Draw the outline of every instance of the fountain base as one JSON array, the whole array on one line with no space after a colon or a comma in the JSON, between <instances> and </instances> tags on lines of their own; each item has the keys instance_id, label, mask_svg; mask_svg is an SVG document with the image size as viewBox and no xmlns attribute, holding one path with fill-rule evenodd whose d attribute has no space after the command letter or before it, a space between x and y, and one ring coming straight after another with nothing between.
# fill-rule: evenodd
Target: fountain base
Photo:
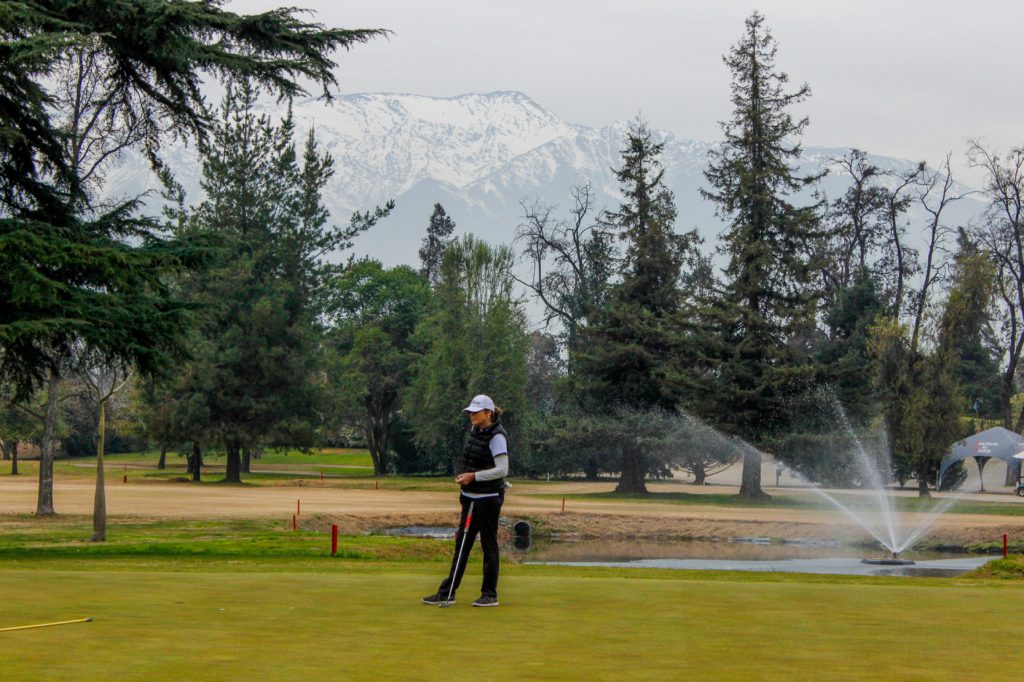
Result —
<instances>
[{"instance_id":1,"label":"fountain base","mask_svg":"<svg viewBox=\"0 0 1024 682\"><path fill-rule=\"evenodd\" d=\"M897 558L880 558L876 559L862 559L861 563L865 564L876 565L903 566L908 565L914 565L916 561Z\"/></svg>"}]
</instances>

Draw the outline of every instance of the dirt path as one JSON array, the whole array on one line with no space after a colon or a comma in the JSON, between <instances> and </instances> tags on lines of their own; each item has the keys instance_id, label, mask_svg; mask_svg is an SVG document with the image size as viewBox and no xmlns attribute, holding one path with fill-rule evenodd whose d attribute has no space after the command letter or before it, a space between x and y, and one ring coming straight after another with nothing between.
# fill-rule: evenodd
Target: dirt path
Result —
<instances>
[{"instance_id":1,"label":"dirt path","mask_svg":"<svg viewBox=\"0 0 1024 682\"><path fill-rule=\"evenodd\" d=\"M301 500L301 520L318 523L339 522L347 533L404 525L453 525L456 511L456 492L374 490L346 487L335 482L304 481L302 485L262 486L192 485L185 483L107 483L108 516L112 517L198 518L213 519L242 518L277 518L289 524ZM584 537L642 537L665 536L700 538L766 537L778 539L824 539L854 542L865 540L865 534L846 523L839 514L814 509L748 508L611 500L568 499L566 512L562 514L559 494L609 491L610 483L568 483L539 486L517 485L508 496L502 515L511 518L531 517L546 532ZM947 513L939 518L929 536L954 545L998 541L1004 532L1017 539L1024 538L1024 517ZM94 486L92 480L64 477L55 481L55 506L58 513L87 515L92 513ZM0 477L0 514L34 512L38 481L32 476L11 477ZM678 484L652 484L653 491L679 490ZM1002 494L996 498L1004 502L1011 498ZM728 492L718 486L713 492ZM687 492L701 489L687 486Z\"/></svg>"}]
</instances>

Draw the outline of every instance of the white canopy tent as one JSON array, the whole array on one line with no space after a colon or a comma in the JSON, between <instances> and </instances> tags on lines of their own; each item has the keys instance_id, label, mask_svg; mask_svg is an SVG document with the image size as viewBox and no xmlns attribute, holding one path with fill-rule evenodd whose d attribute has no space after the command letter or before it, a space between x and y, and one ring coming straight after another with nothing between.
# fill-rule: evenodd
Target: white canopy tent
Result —
<instances>
[{"instance_id":1,"label":"white canopy tent","mask_svg":"<svg viewBox=\"0 0 1024 682\"><path fill-rule=\"evenodd\" d=\"M994 458L1013 464L1015 459L1024 459L1024 447L1024 437L1007 429L1000 427L995 427L976 434L958 442L952 446L950 451L942 460L939 477L940 482L946 470L956 462L970 457L974 458L978 465L980 478L987 460ZM984 492L984 486L982 482L980 491Z\"/></svg>"}]
</instances>

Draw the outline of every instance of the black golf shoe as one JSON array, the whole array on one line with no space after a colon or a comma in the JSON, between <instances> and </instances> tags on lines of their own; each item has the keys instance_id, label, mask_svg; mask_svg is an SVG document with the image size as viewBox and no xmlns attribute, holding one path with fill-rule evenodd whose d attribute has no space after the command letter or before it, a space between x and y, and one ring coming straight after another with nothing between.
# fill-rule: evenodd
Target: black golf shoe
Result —
<instances>
[{"instance_id":1,"label":"black golf shoe","mask_svg":"<svg viewBox=\"0 0 1024 682\"><path fill-rule=\"evenodd\" d=\"M500 605L497 598L493 596L482 596L475 601L471 604L475 607L496 607Z\"/></svg>"},{"instance_id":2,"label":"black golf shoe","mask_svg":"<svg viewBox=\"0 0 1024 682\"><path fill-rule=\"evenodd\" d=\"M442 606L448 606L455 603L454 595L450 598L445 594L439 592L420 599L422 603L427 605Z\"/></svg>"}]
</instances>

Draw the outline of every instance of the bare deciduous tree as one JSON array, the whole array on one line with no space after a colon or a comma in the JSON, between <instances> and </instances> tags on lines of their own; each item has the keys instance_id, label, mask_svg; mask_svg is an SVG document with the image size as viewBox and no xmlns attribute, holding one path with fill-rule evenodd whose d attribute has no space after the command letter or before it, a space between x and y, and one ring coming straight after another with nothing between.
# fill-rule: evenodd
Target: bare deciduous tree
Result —
<instances>
[{"instance_id":1,"label":"bare deciduous tree","mask_svg":"<svg viewBox=\"0 0 1024 682\"><path fill-rule=\"evenodd\" d=\"M574 205L568 218L553 217L554 208L538 201L521 203L524 211L523 222L518 227L516 241L524 243L523 254L531 269L530 281L517 280L533 293L545 307L544 326L556 320L560 327L560 339L567 348L575 347L579 330L593 309L603 304L608 294L608 283L617 264L612 234L593 218L594 200L591 186L587 184L571 189Z\"/></svg>"},{"instance_id":2,"label":"bare deciduous tree","mask_svg":"<svg viewBox=\"0 0 1024 682\"><path fill-rule=\"evenodd\" d=\"M110 163L118 159L127 149L145 142L160 139L156 119L136 116L142 105L141 101L129 102L125 98L142 99L137 93L123 91L113 86L109 75L114 67L109 56L95 47L86 45L68 51L59 63L57 74L60 84L56 99L56 108L64 135L63 142L70 167L90 199L94 199L103 185L104 174ZM155 151L152 141L146 151L155 159Z\"/></svg>"},{"instance_id":3,"label":"bare deciduous tree","mask_svg":"<svg viewBox=\"0 0 1024 682\"><path fill-rule=\"evenodd\" d=\"M104 461L106 434L106 414L109 401L127 386L133 374L132 369L122 364L108 362L85 349L77 349L74 361L74 370L85 386L87 397L97 410L98 427L96 473L96 484L94 500L93 530L92 541L99 542L106 540L106 501L105 494Z\"/></svg>"},{"instance_id":4,"label":"bare deciduous tree","mask_svg":"<svg viewBox=\"0 0 1024 682\"><path fill-rule=\"evenodd\" d=\"M878 167L868 161L866 152L852 148L847 155L831 161L850 181L850 185L845 193L830 204L826 217L832 225L829 258L825 259L823 274L828 292L837 292L849 286L854 277L868 269L871 264L871 256L878 248L886 236L885 212L888 202L887 192L878 182L882 173Z\"/></svg>"},{"instance_id":5,"label":"bare deciduous tree","mask_svg":"<svg viewBox=\"0 0 1024 682\"><path fill-rule=\"evenodd\" d=\"M1004 427L1019 433L1024 427L1024 410L1014 416L1011 400L1016 390L1016 376L1020 368L1021 355L1024 350L1024 233L1024 146L1011 149L1004 157L975 140L969 143L968 157L972 165L986 173L984 192L989 203L984 222L978 230L979 239L991 253L996 262L997 273L996 290L1000 315L999 350L1004 362L1000 390L1000 408ZM1020 464L1008 467L1006 481L1007 485L1015 483L1020 473Z\"/></svg>"},{"instance_id":6,"label":"bare deciduous tree","mask_svg":"<svg viewBox=\"0 0 1024 682\"><path fill-rule=\"evenodd\" d=\"M945 245L949 235L954 232L954 228L944 222L943 214L950 204L963 198L972 192L956 193L950 163L951 155L947 154L946 159L939 169L921 176L918 201L929 217L925 229L927 240L921 271L922 278L920 287L913 292L913 308L910 347L912 358L917 357L921 334L929 304L929 295L934 287L941 279L947 263L941 257L945 250Z\"/></svg>"},{"instance_id":7,"label":"bare deciduous tree","mask_svg":"<svg viewBox=\"0 0 1024 682\"><path fill-rule=\"evenodd\" d=\"M108 77L112 67L107 57L86 45L68 51L62 56L55 74L60 84L54 103L55 112L63 134L62 140L72 177L76 177L86 191L82 195L87 201L99 192L105 167L127 148L146 139L156 139L156 135L147 135L155 124L150 117L136 117L137 103L128 102L123 98L142 96L113 87ZM22 409L41 420L43 425L40 450L39 487L36 515L51 515L55 513L53 499L53 467L56 425L61 386L70 359L68 347L55 347L49 351L44 393L46 403L38 410L22 405ZM95 206L83 205L75 207L84 214L91 213ZM151 156L156 150L149 148Z\"/></svg>"},{"instance_id":8,"label":"bare deciduous tree","mask_svg":"<svg viewBox=\"0 0 1024 682\"><path fill-rule=\"evenodd\" d=\"M906 281L917 272L917 251L907 245L904 217L913 201L912 190L925 172L925 163L921 162L913 171L902 173L891 171L883 173L889 181L882 185L885 196L883 211L883 220L887 227L887 234L880 266L884 279L888 282L894 314L898 316L902 311L906 292Z\"/></svg>"}]
</instances>

